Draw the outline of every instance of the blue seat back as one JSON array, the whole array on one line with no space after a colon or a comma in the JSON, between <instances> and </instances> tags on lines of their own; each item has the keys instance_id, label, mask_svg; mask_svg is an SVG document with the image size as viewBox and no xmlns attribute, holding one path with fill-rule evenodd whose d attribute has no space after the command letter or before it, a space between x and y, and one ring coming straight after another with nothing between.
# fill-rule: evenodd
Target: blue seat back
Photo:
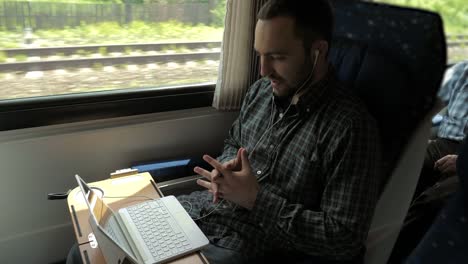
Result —
<instances>
[{"instance_id":1,"label":"blue seat back","mask_svg":"<svg viewBox=\"0 0 468 264\"><path fill-rule=\"evenodd\" d=\"M446 46L441 17L436 13L415 9L359 1L333 0L336 19L334 37L329 55L329 59L336 69L338 77L344 84L355 91L365 102L369 110L377 120L380 130L383 143L385 164L390 173L403 148L418 124L422 119L432 108L436 99L436 95L442 80L446 65Z\"/></svg>"}]
</instances>

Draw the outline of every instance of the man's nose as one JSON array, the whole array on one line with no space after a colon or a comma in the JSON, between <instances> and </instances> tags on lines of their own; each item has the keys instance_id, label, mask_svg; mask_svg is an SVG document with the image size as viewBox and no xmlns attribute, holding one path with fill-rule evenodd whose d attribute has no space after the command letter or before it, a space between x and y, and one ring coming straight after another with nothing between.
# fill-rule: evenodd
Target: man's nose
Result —
<instances>
[{"instance_id":1,"label":"man's nose","mask_svg":"<svg viewBox=\"0 0 468 264\"><path fill-rule=\"evenodd\" d=\"M267 59L269 58L261 57L260 60L260 73L262 77L265 77L271 75L272 71L271 62Z\"/></svg>"}]
</instances>

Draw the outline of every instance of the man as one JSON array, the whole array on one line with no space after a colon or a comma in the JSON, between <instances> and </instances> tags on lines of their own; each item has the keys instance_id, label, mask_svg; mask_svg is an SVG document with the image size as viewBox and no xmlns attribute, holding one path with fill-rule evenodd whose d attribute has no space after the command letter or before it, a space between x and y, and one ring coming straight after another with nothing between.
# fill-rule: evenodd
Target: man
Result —
<instances>
[{"instance_id":1,"label":"man","mask_svg":"<svg viewBox=\"0 0 468 264\"><path fill-rule=\"evenodd\" d=\"M442 263L448 260L453 263L465 263L468 258L468 222L468 216L466 208L468 208L468 186L467 182L468 172L468 137L460 145L459 152L456 163L452 166L458 176L460 185L440 211L429 229L417 246L404 263L418 264L421 263Z\"/></svg>"},{"instance_id":2,"label":"man","mask_svg":"<svg viewBox=\"0 0 468 264\"><path fill-rule=\"evenodd\" d=\"M390 259L391 263L401 263L411 252L418 244L421 239L428 230L442 207L443 207L446 201L458 188L458 178L455 177L458 149L461 143L468 133L468 61L463 61L456 64L446 71L443 82L438 95L445 105L447 106L437 133L435 139L429 140L419 180L413 198L413 203L409 210L405 220L405 224L400 232Z\"/></svg>"},{"instance_id":3,"label":"man","mask_svg":"<svg viewBox=\"0 0 468 264\"><path fill-rule=\"evenodd\" d=\"M213 166L212 172L196 167L195 172L207 178L197 183L209 190L179 197L212 243L203 251L211 263L262 262L268 257L285 255L289 258L313 258L314 263L357 263L361 261L365 241L383 180L380 173L380 148L376 123L370 116L361 102L348 91L338 85L332 68L327 61L333 26L333 13L327 0L307 1L271 0L264 5L258 15L259 19L256 25L254 46L260 58L261 74L264 78L256 82L247 92L238 118L232 126L222 154L217 160L207 155L202 158Z\"/></svg>"},{"instance_id":4,"label":"man","mask_svg":"<svg viewBox=\"0 0 468 264\"><path fill-rule=\"evenodd\" d=\"M456 64L448 70L445 75L443 84L439 92L439 97L447 107L446 111L439 126L436 138L429 141L420 178L416 192L417 195L441 179L454 175L454 166L457 156L452 154L457 153L460 143L468 132L468 61L463 61Z\"/></svg>"}]
</instances>

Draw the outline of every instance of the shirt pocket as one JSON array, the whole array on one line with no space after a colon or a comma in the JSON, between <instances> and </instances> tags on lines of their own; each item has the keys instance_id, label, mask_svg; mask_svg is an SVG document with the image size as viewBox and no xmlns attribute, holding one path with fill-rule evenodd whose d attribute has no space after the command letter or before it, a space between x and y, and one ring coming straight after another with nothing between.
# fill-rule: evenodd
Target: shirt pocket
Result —
<instances>
[{"instance_id":1,"label":"shirt pocket","mask_svg":"<svg viewBox=\"0 0 468 264\"><path fill-rule=\"evenodd\" d=\"M287 189L292 192L299 194L305 192L312 189L316 187L318 182L321 178L321 167L320 156L318 152L316 147L312 147L308 148L305 148L294 152L292 156L292 166L289 174L290 178L288 180Z\"/></svg>"}]
</instances>

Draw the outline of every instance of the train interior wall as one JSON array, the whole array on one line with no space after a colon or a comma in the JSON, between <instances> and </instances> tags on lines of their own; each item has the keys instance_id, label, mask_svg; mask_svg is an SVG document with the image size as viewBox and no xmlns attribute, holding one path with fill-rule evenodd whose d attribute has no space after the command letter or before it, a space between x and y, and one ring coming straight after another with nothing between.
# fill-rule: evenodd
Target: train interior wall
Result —
<instances>
[{"instance_id":1,"label":"train interior wall","mask_svg":"<svg viewBox=\"0 0 468 264\"><path fill-rule=\"evenodd\" d=\"M203 108L78 123L0 132L0 163L2 183L0 187L0 206L2 213L0 220L0 253L3 263L52 263L64 259L70 247L75 241L72 225L65 200L47 201L47 193L64 191L77 187L73 175L78 174L89 182L108 178L110 172L127 167L139 161L201 155L205 153L216 153L222 150L223 141L237 113L233 112L223 113L209 107Z\"/></svg>"}]
</instances>

